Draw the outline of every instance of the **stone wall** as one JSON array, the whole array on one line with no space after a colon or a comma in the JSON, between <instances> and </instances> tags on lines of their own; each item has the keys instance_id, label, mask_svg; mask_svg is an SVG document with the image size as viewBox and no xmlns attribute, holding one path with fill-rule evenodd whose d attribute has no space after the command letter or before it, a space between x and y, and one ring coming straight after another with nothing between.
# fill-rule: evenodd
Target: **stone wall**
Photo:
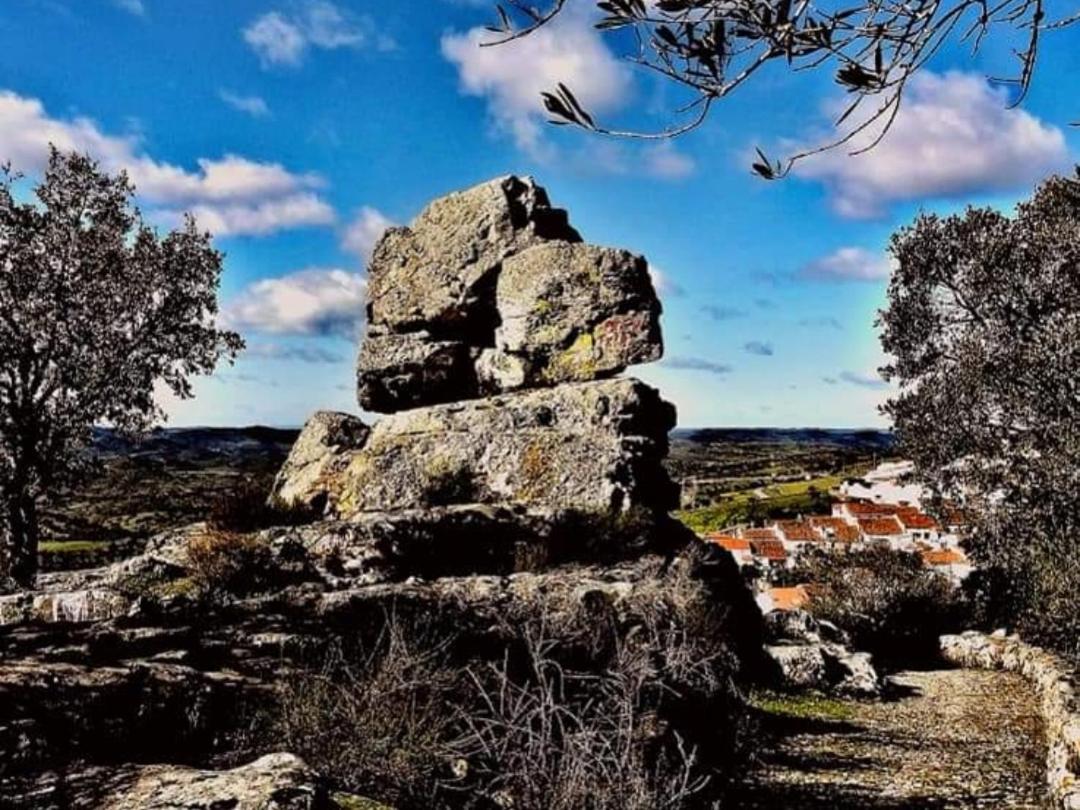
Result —
<instances>
[{"instance_id":1,"label":"stone wall","mask_svg":"<svg viewBox=\"0 0 1080 810\"><path fill-rule=\"evenodd\" d=\"M1030 681L1036 693L1044 723L1048 743L1047 776L1053 807L1065 810L1080 810L1080 709L1073 675L1074 669L1059 657L1023 642L1015 635L1007 636L1001 631L989 636L974 630L962 634L942 636L940 640L941 651L946 661L963 667L1001 670L1020 674Z\"/></svg>"}]
</instances>

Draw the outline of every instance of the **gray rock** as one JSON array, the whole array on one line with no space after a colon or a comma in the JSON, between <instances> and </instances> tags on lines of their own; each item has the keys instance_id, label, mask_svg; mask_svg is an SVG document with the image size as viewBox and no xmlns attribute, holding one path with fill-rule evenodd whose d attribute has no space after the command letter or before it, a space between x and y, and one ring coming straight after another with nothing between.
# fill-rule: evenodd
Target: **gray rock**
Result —
<instances>
[{"instance_id":1,"label":"gray rock","mask_svg":"<svg viewBox=\"0 0 1080 810\"><path fill-rule=\"evenodd\" d=\"M846 647L846 635L830 622L820 621L805 610L780 611L775 609L764 616L765 636L772 644L766 647L767 656L775 663L778 685L788 689L813 688L838 694L866 697L880 695L881 680L873 665L871 654L863 652L853 652Z\"/></svg>"},{"instance_id":2,"label":"gray rock","mask_svg":"<svg viewBox=\"0 0 1080 810\"><path fill-rule=\"evenodd\" d=\"M357 374L359 403L366 411L389 412L426 405L472 398L479 394L474 364L480 350L458 340L435 341L426 331L406 334L368 335L361 345Z\"/></svg>"},{"instance_id":3,"label":"gray rock","mask_svg":"<svg viewBox=\"0 0 1080 810\"><path fill-rule=\"evenodd\" d=\"M826 662L820 644L778 644L765 646L765 653L775 666L778 685L788 689L824 689L828 686Z\"/></svg>"},{"instance_id":4,"label":"gray rock","mask_svg":"<svg viewBox=\"0 0 1080 810\"><path fill-rule=\"evenodd\" d=\"M129 784L103 802L101 810L165 810L169 808L185 808L189 810L214 810L227 807L231 810L322 810L335 807L322 780L298 757L284 752L264 756L247 765L225 771L207 771L173 765L155 765L138 768L129 778Z\"/></svg>"},{"instance_id":5,"label":"gray rock","mask_svg":"<svg viewBox=\"0 0 1080 810\"><path fill-rule=\"evenodd\" d=\"M486 359L482 375L491 390L598 379L622 371L626 366L658 360L663 352L659 323L661 308L650 279L645 260L626 251L579 244L554 242L532 247L506 260L497 280L496 303L501 322L496 334L496 353L507 357ZM512 368L511 372L491 373L488 368Z\"/></svg>"},{"instance_id":6,"label":"gray rock","mask_svg":"<svg viewBox=\"0 0 1080 810\"><path fill-rule=\"evenodd\" d=\"M823 652L830 670L830 690L839 694L861 697L877 697L881 691L881 680L872 662L872 656L865 652L851 652L841 645L830 644L823 646Z\"/></svg>"},{"instance_id":7,"label":"gray rock","mask_svg":"<svg viewBox=\"0 0 1080 810\"><path fill-rule=\"evenodd\" d=\"M436 327L440 333L461 336L485 325L494 328L490 290L494 282L493 274L506 257L545 240L580 241L580 236L569 226L566 212L551 207L546 192L531 179L506 176L442 198L429 205L409 227L390 228L375 248L368 272L369 327L399 333Z\"/></svg>"},{"instance_id":8,"label":"gray rock","mask_svg":"<svg viewBox=\"0 0 1080 810\"><path fill-rule=\"evenodd\" d=\"M364 448L351 454L341 473L329 477L330 499L338 515L463 503L504 503L617 512L637 505L665 510L676 505L678 493L660 464L667 451L667 433L674 424L674 410L653 388L633 379L616 379L504 395L482 400L421 408L394 414L378 422Z\"/></svg>"},{"instance_id":9,"label":"gray rock","mask_svg":"<svg viewBox=\"0 0 1080 810\"><path fill-rule=\"evenodd\" d=\"M363 446L371 430L362 420L349 414L329 411L318 411L308 420L274 482L271 498L287 505L301 504L312 507L325 500L327 491L326 482L337 470L345 457L345 451L355 450Z\"/></svg>"}]
</instances>

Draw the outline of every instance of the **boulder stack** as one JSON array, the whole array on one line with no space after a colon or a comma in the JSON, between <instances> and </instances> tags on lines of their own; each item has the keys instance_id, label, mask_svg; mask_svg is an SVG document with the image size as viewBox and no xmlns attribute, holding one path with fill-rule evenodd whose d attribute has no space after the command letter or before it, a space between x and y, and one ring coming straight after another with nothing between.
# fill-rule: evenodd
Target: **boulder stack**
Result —
<instances>
[{"instance_id":1,"label":"boulder stack","mask_svg":"<svg viewBox=\"0 0 1080 810\"><path fill-rule=\"evenodd\" d=\"M614 378L628 366L661 358L660 305L643 258L625 251L586 244L534 180L509 176L434 201L410 226L390 229L376 246L369 269L367 327L358 360L358 400L365 410L388 414L368 431L342 415L317 414L306 427L274 490L281 500L311 504L326 501L328 514L349 518L363 513L465 504L517 505L537 509L620 513L636 506L663 513L677 504L677 491L661 467L676 412L654 389L634 379Z\"/></svg>"}]
</instances>

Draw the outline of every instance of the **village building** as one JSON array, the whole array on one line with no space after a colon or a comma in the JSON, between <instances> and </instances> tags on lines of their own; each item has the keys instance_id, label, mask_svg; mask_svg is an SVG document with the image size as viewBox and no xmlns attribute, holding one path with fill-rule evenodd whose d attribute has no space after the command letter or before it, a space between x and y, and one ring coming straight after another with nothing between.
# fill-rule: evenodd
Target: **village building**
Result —
<instances>
[{"instance_id":1,"label":"village building","mask_svg":"<svg viewBox=\"0 0 1080 810\"><path fill-rule=\"evenodd\" d=\"M750 565L754 563L754 557L749 540L731 535L716 533L711 533L704 536L707 541L723 548L729 552L739 566Z\"/></svg>"},{"instance_id":2,"label":"village building","mask_svg":"<svg viewBox=\"0 0 1080 810\"><path fill-rule=\"evenodd\" d=\"M756 595L757 603L763 614L775 610L788 611L801 609L806 607L810 600L808 588L804 584L792 587L782 587L770 588Z\"/></svg>"}]
</instances>

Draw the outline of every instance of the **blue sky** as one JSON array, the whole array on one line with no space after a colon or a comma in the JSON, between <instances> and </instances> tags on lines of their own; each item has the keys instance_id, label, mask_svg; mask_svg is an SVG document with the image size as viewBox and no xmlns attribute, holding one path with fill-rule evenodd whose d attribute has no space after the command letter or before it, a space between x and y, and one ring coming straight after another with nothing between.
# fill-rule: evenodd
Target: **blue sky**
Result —
<instances>
[{"instance_id":1,"label":"blue sky","mask_svg":"<svg viewBox=\"0 0 1080 810\"><path fill-rule=\"evenodd\" d=\"M973 61L958 51L945 51L912 89L896 126L878 150L855 160L836 152L804 164L784 183L764 183L748 173L748 154L758 143L780 154L786 145L812 143L829 132L828 110L840 101L831 77L772 70L719 105L705 127L670 145L613 142L543 125L537 90L563 79L607 121L656 128L679 99L670 88L629 68L589 27L585 14L569 14L559 31L498 49L477 49L477 27L491 21L488 4L479 0L229 0L4 0L0 13L0 155L32 175L42 164L47 143L90 151L108 167L129 169L147 216L165 228L184 210L193 210L227 255L222 290L223 318L243 333L251 349L235 366L197 384L195 400L168 404L172 424L298 424L317 407L356 410L352 367L364 292L363 259L382 226L407 222L432 198L504 173L533 174L590 242L626 247L646 255L657 274L665 309L666 360L634 371L678 404L681 425L865 426L883 424L875 408L888 392L874 374L881 358L872 324L885 293L887 236L921 210L952 211L969 202L1009 207L1050 171L1070 171L1079 150L1080 132L1067 124L1080 118L1080 28L1046 38L1034 89L1018 110L983 78L1009 70L1008 41L994 41Z\"/></svg>"}]
</instances>

